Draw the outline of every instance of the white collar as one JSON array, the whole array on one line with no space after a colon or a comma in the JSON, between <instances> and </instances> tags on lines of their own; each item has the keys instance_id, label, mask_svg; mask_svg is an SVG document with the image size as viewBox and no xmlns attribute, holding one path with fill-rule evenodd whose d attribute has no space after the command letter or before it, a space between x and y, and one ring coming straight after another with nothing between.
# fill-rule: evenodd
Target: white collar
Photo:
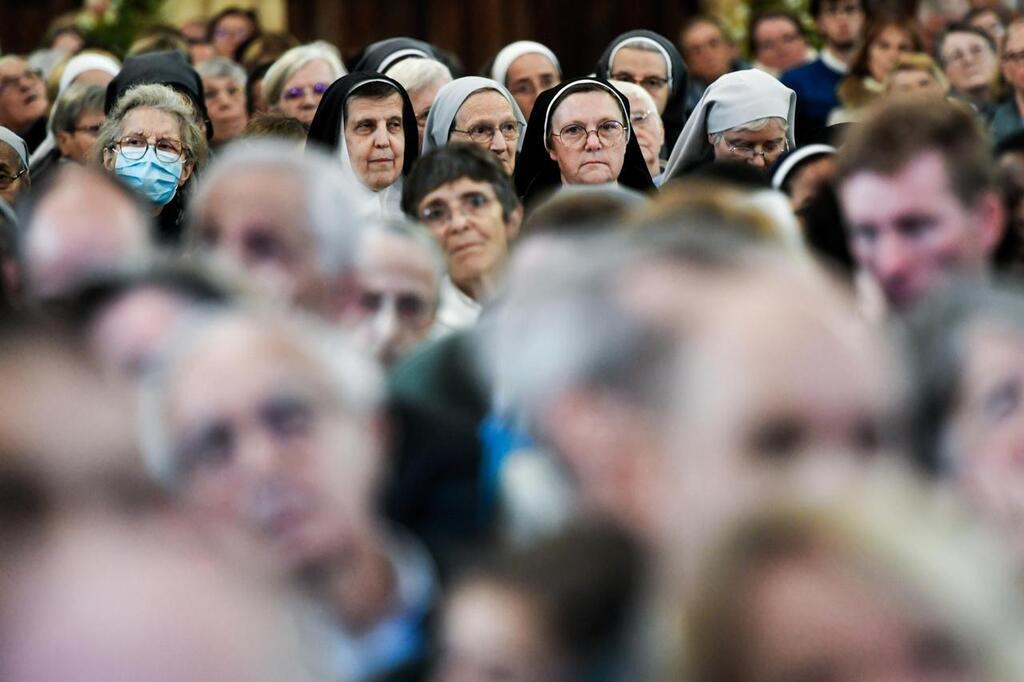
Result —
<instances>
[{"instance_id":1,"label":"white collar","mask_svg":"<svg viewBox=\"0 0 1024 682\"><path fill-rule=\"evenodd\" d=\"M844 74L848 73L849 69L848 65L833 54L831 50L827 47L824 47L819 54L820 58L824 65L834 71Z\"/></svg>"}]
</instances>

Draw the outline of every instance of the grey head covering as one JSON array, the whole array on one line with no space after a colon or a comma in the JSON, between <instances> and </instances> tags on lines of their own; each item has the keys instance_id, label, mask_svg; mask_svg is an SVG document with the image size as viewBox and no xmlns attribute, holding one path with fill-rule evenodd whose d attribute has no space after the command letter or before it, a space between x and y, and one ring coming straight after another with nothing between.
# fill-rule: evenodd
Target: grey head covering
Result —
<instances>
[{"instance_id":1,"label":"grey head covering","mask_svg":"<svg viewBox=\"0 0 1024 682\"><path fill-rule=\"evenodd\" d=\"M29 168L29 151L26 142L18 135L6 127L0 126L0 141L5 143L15 150L21 160L23 167Z\"/></svg>"},{"instance_id":2,"label":"grey head covering","mask_svg":"<svg viewBox=\"0 0 1024 682\"><path fill-rule=\"evenodd\" d=\"M714 81L706 90L689 118L672 151L663 176L668 179L684 174L700 163L713 157L713 150L707 135L725 131L765 117L779 117L788 121L787 137L790 150L796 147L794 138L796 93L772 76L757 69L747 69L726 74Z\"/></svg>"},{"instance_id":3,"label":"grey head covering","mask_svg":"<svg viewBox=\"0 0 1024 682\"><path fill-rule=\"evenodd\" d=\"M427 118L422 150L423 154L435 148L447 145L452 127L459 110L470 96L481 90L496 90L509 102L515 119L520 125L520 135L517 141L516 150L521 151L525 134L526 120L519 107L507 88L492 79L474 76L470 76L453 80L442 87L438 91Z\"/></svg>"}]
</instances>

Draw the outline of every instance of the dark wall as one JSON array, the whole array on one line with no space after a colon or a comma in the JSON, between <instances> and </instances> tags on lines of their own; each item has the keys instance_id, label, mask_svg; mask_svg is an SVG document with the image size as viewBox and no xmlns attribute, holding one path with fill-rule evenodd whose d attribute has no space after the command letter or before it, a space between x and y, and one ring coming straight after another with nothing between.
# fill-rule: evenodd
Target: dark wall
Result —
<instances>
[{"instance_id":1,"label":"dark wall","mask_svg":"<svg viewBox=\"0 0 1024 682\"><path fill-rule=\"evenodd\" d=\"M55 17L80 7L81 3L74 0L0 0L0 53L27 53L35 49L41 40L49 24Z\"/></svg>"}]
</instances>

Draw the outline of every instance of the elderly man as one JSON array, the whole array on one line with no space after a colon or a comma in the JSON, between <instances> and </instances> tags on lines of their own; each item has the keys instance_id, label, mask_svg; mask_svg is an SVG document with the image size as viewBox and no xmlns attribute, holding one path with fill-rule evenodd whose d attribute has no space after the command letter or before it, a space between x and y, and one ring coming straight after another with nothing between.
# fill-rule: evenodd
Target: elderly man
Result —
<instances>
[{"instance_id":1,"label":"elderly man","mask_svg":"<svg viewBox=\"0 0 1024 682\"><path fill-rule=\"evenodd\" d=\"M29 189L31 184L31 179L29 171L29 150L24 140L8 128L0 127L0 197L9 205L13 206L19 197Z\"/></svg>"},{"instance_id":2,"label":"elderly man","mask_svg":"<svg viewBox=\"0 0 1024 682\"><path fill-rule=\"evenodd\" d=\"M197 72L202 80L205 101L214 132L210 142L213 149L222 146L236 137L243 131L248 122L245 93L247 76L243 68L229 59L218 57L201 62L196 68Z\"/></svg>"},{"instance_id":3,"label":"elderly man","mask_svg":"<svg viewBox=\"0 0 1024 682\"><path fill-rule=\"evenodd\" d=\"M1024 128L1024 66L1024 21L1018 20L1010 24L1006 33L1001 60L1001 71L1004 79L1011 89L1011 96L995 109L989 130L995 143Z\"/></svg>"},{"instance_id":4,"label":"elderly man","mask_svg":"<svg viewBox=\"0 0 1024 682\"><path fill-rule=\"evenodd\" d=\"M9 56L0 58L0 125L9 128L25 140L31 153L46 137L47 117L50 105L41 73L31 67L20 57Z\"/></svg>"},{"instance_id":5,"label":"elderly man","mask_svg":"<svg viewBox=\"0 0 1024 682\"><path fill-rule=\"evenodd\" d=\"M42 193L36 195L26 213L25 228L20 249L26 293L30 299L44 299L58 295L95 274L137 268L146 263L154 254L152 218L131 191L111 177L90 168L68 165L61 169Z\"/></svg>"},{"instance_id":6,"label":"elderly man","mask_svg":"<svg viewBox=\"0 0 1024 682\"><path fill-rule=\"evenodd\" d=\"M301 152L281 141L253 141L252 143L227 150L210 169L190 205L186 241L189 249L209 256L248 276L261 290L275 298L328 317L337 314L339 284L350 263L352 246L356 243L356 223L352 220L346 179L335 162L316 151Z\"/></svg>"},{"instance_id":7,"label":"elderly man","mask_svg":"<svg viewBox=\"0 0 1024 682\"><path fill-rule=\"evenodd\" d=\"M990 119L994 112L996 91L994 85L999 72L998 53L995 42L982 30L963 24L952 24L943 31L936 43L936 56L950 84L952 94L971 104L985 119Z\"/></svg>"},{"instance_id":8,"label":"elderly man","mask_svg":"<svg viewBox=\"0 0 1024 682\"><path fill-rule=\"evenodd\" d=\"M781 75L782 83L797 93L797 110L796 129L799 136L796 142L803 144L826 141L825 127L829 113L839 105L836 89L847 72L858 47L865 18L863 0L812 0L810 8L818 30L825 42L818 59L808 64L789 70Z\"/></svg>"},{"instance_id":9,"label":"elderly man","mask_svg":"<svg viewBox=\"0 0 1024 682\"><path fill-rule=\"evenodd\" d=\"M492 152L510 177L514 172L517 156L522 144L522 134L526 126L526 121L509 91L495 81L479 77L463 77L455 80L441 88L438 92L427 120L423 149L424 153L453 141L471 142Z\"/></svg>"},{"instance_id":10,"label":"elderly man","mask_svg":"<svg viewBox=\"0 0 1024 682\"><path fill-rule=\"evenodd\" d=\"M451 71L442 63L433 59L421 58L423 59L406 59L391 67L386 74L404 87L410 98L416 118L419 137L419 147L421 149L425 138L426 122L438 92L443 86L452 81Z\"/></svg>"},{"instance_id":11,"label":"elderly man","mask_svg":"<svg viewBox=\"0 0 1024 682\"><path fill-rule=\"evenodd\" d=\"M753 67L764 71L776 77L787 71L814 60L814 52L809 46L800 19L791 13L783 11L768 11L755 15L752 19L748 30L749 50L754 61Z\"/></svg>"},{"instance_id":12,"label":"elderly man","mask_svg":"<svg viewBox=\"0 0 1024 682\"><path fill-rule=\"evenodd\" d=\"M517 235L524 214L509 178L491 156L474 145L452 144L425 154L410 176L402 196L402 208L409 217L424 224L440 244L447 266L447 275L442 283L441 307L436 326L445 331L460 329L474 324L483 305L495 292L508 254L510 243Z\"/></svg>"},{"instance_id":13,"label":"elderly man","mask_svg":"<svg viewBox=\"0 0 1024 682\"><path fill-rule=\"evenodd\" d=\"M341 311L341 324L351 331L357 342L366 348L386 367L390 367L428 338L437 314L440 286L445 270L444 257L435 239L419 224L394 221L373 226L363 232L354 259L355 290L347 296Z\"/></svg>"},{"instance_id":14,"label":"elderly man","mask_svg":"<svg viewBox=\"0 0 1024 682\"><path fill-rule=\"evenodd\" d=\"M709 15L698 15L684 24L679 33L680 50L689 70L690 79L687 94L687 110L692 112L707 86L721 76L727 73L748 67L739 60L737 47L718 19Z\"/></svg>"},{"instance_id":15,"label":"elderly man","mask_svg":"<svg viewBox=\"0 0 1024 682\"><path fill-rule=\"evenodd\" d=\"M854 259L880 286L891 308L899 312L933 292L952 276L982 277L989 271L989 260L1003 233L1004 209L993 184L993 164L987 139L972 115L960 107L947 103L911 102L890 105L859 125L847 139L839 154L837 186L848 229L847 239Z\"/></svg>"},{"instance_id":16,"label":"elderly man","mask_svg":"<svg viewBox=\"0 0 1024 682\"><path fill-rule=\"evenodd\" d=\"M764 170L776 162L787 149L794 147L793 130L798 99L794 92L780 83L773 77L756 68L725 74L707 89L690 118L671 155L665 170L666 179L688 174L705 164L718 161L730 161L746 163Z\"/></svg>"},{"instance_id":17,"label":"elderly man","mask_svg":"<svg viewBox=\"0 0 1024 682\"><path fill-rule=\"evenodd\" d=\"M375 493L385 462L378 411L382 388L379 371L361 354L312 320L291 319L263 311L226 311L195 320L155 370L147 387L142 407L147 424L147 456L153 472L211 527L238 529L267 551L276 565L305 588L310 598L310 625L317 625L323 641L309 636L330 654L333 679L370 680L418 660L428 649L423 626L434 596L434 577L428 555L417 544L386 529L376 516Z\"/></svg>"}]
</instances>

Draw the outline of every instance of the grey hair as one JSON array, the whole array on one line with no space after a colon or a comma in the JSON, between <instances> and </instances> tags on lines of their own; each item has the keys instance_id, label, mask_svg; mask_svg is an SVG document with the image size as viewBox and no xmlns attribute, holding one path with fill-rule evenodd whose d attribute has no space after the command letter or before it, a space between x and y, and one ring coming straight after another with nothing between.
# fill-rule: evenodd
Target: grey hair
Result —
<instances>
[{"instance_id":1,"label":"grey hair","mask_svg":"<svg viewBox=\"0 0 1024 682\"><path fill-rule=\"evenodd\" d=\"M773 121L777 122L782 126L784 135L788 137L789 129L789 123L785 118L779 117L763 117L726 130L711 134L711 140L713 145L719 144L722 140L725 134L729 132L755 132L763 130Z\"/></svg>"},{"instance_id":2,"label":"grey hair","mask_svg":"<svg viewBox=\"0 0 1024 682\"><path fill-rule=\"evenodd\" d=\"M292 48L287 51L276 60L268 70L263 80L263 89L267 102L271 106L277 105L281 99L286 81L297 71L311 62L321 60L328 64L332 72L332 82L347 73L336 48L325 41L317 41L307 44Z\"/></svg>"},{"instance_id":3,"label":"grey hair","mask_svg":"<svg viewBox=\"0 0 1024 682\"><path fill-rule=\"evenodd\" d=\"M454 80L448 67L436 60L423 58L421 59L406 59L391 67L385 74L402 85L409 94L430 86L442 86Z\"/></svg>"},{"instance_id":4,"label":"grey hair","mask_svg":"<svg viewBox=\"0 0 1024 682\"><path fill-rule=\"evenodd\" d=\"M648 91L641 86L637 84L625 81L611 80L610 83L624 95L628 98L631 95L638 97L642 100L647 111L653 115L659 125L664 129L664 125L660 115L657 112L657 106L653 98Z\"/></svg>"},{"instance_id":5,"label":"grey hair","mask_svg":"<svg viewBox=\"0 0 1024 682\"><path fill-rule=\"evenodd\" d=\"M186 225L186 248L194 252L202 251L198 232L204 210L214 189L225 182L241 182L251 172L271 172L278 175L282 181L293 180L298 191L304 194L303 204L308 210L306 223L314 244L318 266L322 274L329 277L339 275L350 267L360 225L352 216L349 182L338 162L325 153L312 148L300 152L292 143L276 139L259 138L240 140L228 146L206 172L189 204Z\"/></svg>"},{"instance_id":6,"label":"grey hair","mask_svg":"<svg viewBox=\"0 0 1024 682\"><path fill-rule=\"evenodd\" d=\"M199 124L196 112L191 103L186 97L168 86L159 84L142 84L131 87L117 101L101 128L97 140L95 149L98 161L102 164L104 151L112 148L123 132L122 125L128 113L137 108L154 108L171 115L178 121L181 132L182 141L187 157L193 161L198 169L206 165L208 150L206 138Z\"/></svg>"},{"instance_id":7,"label":"grey hair","mask_svg":"<svg viewBox=\"0 0 1024 682\"><path fill-rule=\"evenodd\" d=\"M198 74L201 78L231 78L238 82L243 89L247 85L247 75L245 71L239 64L232 60L224 57L216 57L202 62L195 67Z\"/></svg>"},{"instance_id":8,"label":"grey hair","mask_svg":"<svg viewBox=\"0 0 1024 682\"><path fill-rule=\"evenodd\" d=\"M55 134L59 132L74 132L79 117L86 112L94 112L103 113L106 88L102 86L78 83L70 85L57 99L50 117L49 126L51 132Z\"/></svg>"},{"instance_id":9,"label":"grey hair","mask_svg":"<svg viewBox=\"0 0 1024 682\"><path fill-rule=\"evenodd\" d=\"M442 280L447 268L445 256L435 237L422 224L403 218L396 218L373 223L361 234L360 248L374 235L381 234L392 235L413 242L425 250L428 254L434 278L434 285L435 293L439 293Z\"/></svg>"},{"instance_id":10,"label":"grey hair","mask_svg":"<svg viewBox=\"0 0 1024 682\"><path fill-rule=\"evenodd\" d=\"M357 348L343 332L318 319L295 312L252 305L238 308L197 308L182 321L167 338L156 360L142 380L140 393L138 419L140 440L146 467L155 479L172 490L180 487L183 481L183 472L175 456L174 440L168 422L171 381L183 363L201 349L211 333L228 325L245 325L266 334L276 334L316 366L320 377L343 411L357 418L369 419L376 414L385 400L383 371L375 361Z\"/></svg>"}]
</instances>

